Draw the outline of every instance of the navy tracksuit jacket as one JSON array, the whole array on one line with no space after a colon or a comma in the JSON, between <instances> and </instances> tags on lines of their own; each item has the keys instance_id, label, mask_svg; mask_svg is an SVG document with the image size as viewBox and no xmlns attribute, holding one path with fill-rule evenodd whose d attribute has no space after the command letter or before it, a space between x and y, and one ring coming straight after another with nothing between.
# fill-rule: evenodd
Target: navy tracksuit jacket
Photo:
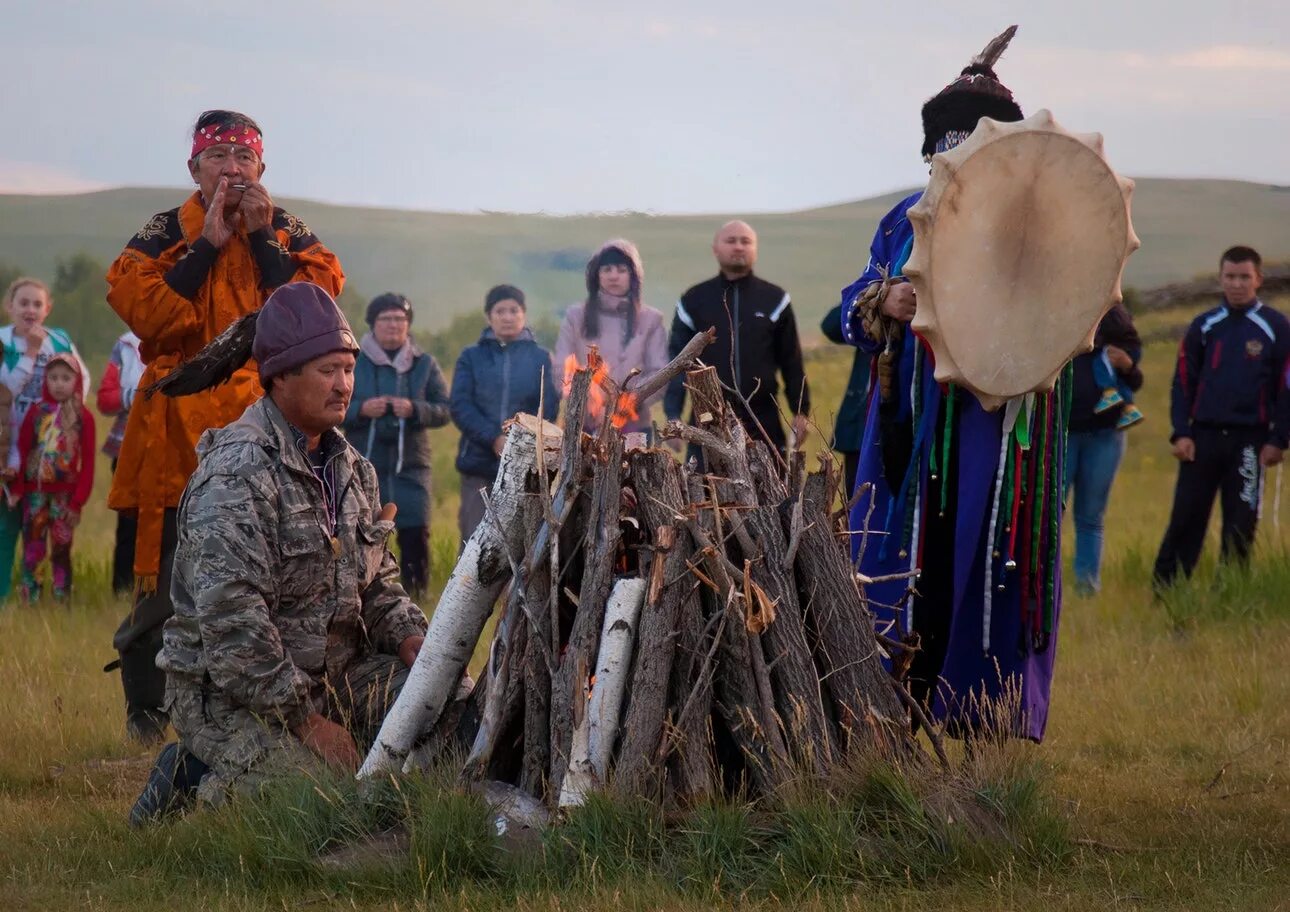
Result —
<instances>
[{"instance_id":1,"label":"navy tracksuit jacket","mask_svg":"<svg viewBox=\"0 0 1290 912\"><path fill-rule=\"evenodd\" d=\"M1268 443L1284 449L1290 444L1290 319L1258 301L1243 310L1223 304L1195 318L1181 343L1171 394L1171 442L1186 436L1195 442L1195 460L1181 463L1171 518L1153 571L1157 584L1166 584L1180 573L1189 576L1200 555L1215 494L1222 495L1222 557L1246 561L1257 523L1263 478L1258 452Z\"/></svg>"}]
</instances>

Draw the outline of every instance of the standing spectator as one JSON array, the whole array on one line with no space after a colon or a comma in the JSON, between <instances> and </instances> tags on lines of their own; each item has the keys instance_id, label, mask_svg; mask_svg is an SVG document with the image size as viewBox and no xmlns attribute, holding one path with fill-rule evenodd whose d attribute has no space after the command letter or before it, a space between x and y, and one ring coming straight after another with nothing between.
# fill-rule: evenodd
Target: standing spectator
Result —
<instances>
[{"instance_id":1,"label":"standing spectator","mask_svg":"<svg viewBox=\"0 0 1290 912\"><path fill-rule=\"evenodd\" d=\"M558 411L559 399L549 352L539 346L526 324L525 293L512 285L497 285L486 294L484 309L488 322L477 343L462 351L455 366L451 394L452 419L462 433L456 460L461 489L459 528L463 542L468 539L485 514L481 490L491 487L499 467L499 459L505 440L502 424L519 412L536 414L540 411L545 419L554 420Z\"/></svg>"},{"instance_id":2,"label":"standing spectator","mask_svg":"<svg viewBox=\"0 0 1290 912\"><path fill-rule=\"evenodd\" d=\"M810 401L796 323L787 291L753 274L757 256L757 235L744 221L730 221L717 232L712 248L719 267L718 275L687 290L679 300L671 328L670 353L674 358L695 333L715 328L717 339L703 352L703 360L716 368L728 402L753 439L766 439L782 452L788 447L777 401L779 386L776 372L782 373L795 442L804 439ZM675 378L667 390L665 409L668 419L680 420L685 398L684 376Z\"/></svg>"},{"instance_id":3,"label":"standing spectator","mask_svg":"<svg viewBox=\"0 0 1290 912\"><path fill-rule=\"evenodd\" d=\"M36 575L48 552L50 558L53 596L63 602L70 597L72 582L71 552L73 533L92 488L94 469L95 423L83 401L84 369L77 358L69 353L55 355L46 365L41 401L29 408L17 436L17 449L23 461L10 493L10 507L21 503L23 516L23 566L21 594L25 602L40 599L40 585Z\"/></svg>"},{"instance_id":4,"label":"standing spectator","mask_svg":"<svg viewBox=\"0 0 1290 912\"><path fill-rule=\"evenodd\" d=\"M311 282L338 296L345 280L338 260L299 218L276 206L263 180L265 169L263 138L259 125L247 115L222 109L202 112L194 127L186 170L197 189L177 207L151 216L126 246L107 273L109 305L138 336L146 367L139 385L145 389L164 379L245 315L258 311L274 289L289 282ZM134 570L138 584L134 604L114 635L113 646L121 658L107 668L121 668L128 736L145 744L162 739L167 720L163 702L165 678L156 665L164 621L172 615L170 576L177 539L176 516L181 495L197 463L196 443L204 431L229 424L263 394L252 362L235 369L227 381L188 396L141 398L131 409L108 501L109 508L138 517Z\"/></svg>"},{"instance_id":5,"label":"standing spectator","mask_svg":"<svg viewBox=\"0 0 1290 912\"><path fill-rule=\"evenodd\" d=\"M638 250L630 241L619 239L607 242L588 261L585 274L587 293L586 301L569 306L560 330L556 347L556 365L567 385L575 369L586 366L589 345L596 345L607 367L609 378L621 385L632 371L640 371L631 385L638 386L667 364L667 337L661 312L642 303L643 266ZM649 409L656 398L637 404L638 416L627 420L622 432L648 432L650 428ZM606 406L603 402L599 408L588 408L589 429L596 427Z\"/></svg>"},{"instance_id":6,"label":"standing spectator","mask_svg":"<svg viewBox=\"0 0 1290 912\"><path fill-rule=\"evenodd\" d=\"M115 473L130 409L133 402L144 367L139 350L139 337L128 330L115 343L97 393L97 406L102 415L115 418L101 451L111 459L112 472ZM134 579L133 566L137 523L134 516L118 511L117 517L112 569L112 590L119 595L132 592Z\"/></svg>"},{"instance_id":7,"label":"standing spectator","mask_svg":"<svg viewBox=\"0 0 1290 912\"><path fill-rule=\"evenodd\" d=\"M1068 494L1073 490L1075 539L1074 570L1076 592L1086 596L1099 592L1104 519L1113 480L1126 447L1125 430L1143 419L1130 397L1120 394L1120 400L1108 408L1099 409L1107 388L1131 393L1142 387L1143 377L1139 364L1142 343L1128 311L1119 303L1102 319L1095 336L1094 351L1073 358L1071 407L1065 467L1065 486ZM1101 366L1107 365L1116 374L1109 387Z\"/></svg>"},{"instance_id":8,"label":"standing spectator","mask_svg":"<svg viewBox=\"0 0 1290 912\"><path fill-rule=\"evenodd\" d=\"M5 480L13 480L18 475L22 460L17 445L17 433L29 409L42 399L45 369L50 360L57 354L72 354L80 364L83 376L88 377L88 373L66 331L44 326L52 308L52 300L48 286L36 278L20 277L11 283L5 295L5 309L12 323L0 329L0 342L3 346L3 358L0 364L0 382L10 403L1 411L9 433L4 437ZM14 554L22 522L21 509L8 507L7 503L0 507L0 601L8 596L12 582Z\"/></svg>"},{"instance_id":9,"label":"standing spectator","mask_svg":"<svg viewBox=\"0 0 1290 912\"><path fill-rule=\"evenodd\" d=\"M872 356L857 346L850 375L836 418L832 448L843 455L845 491L848 497L854 489L869 393L870 371ZM841 326L842 308L840 302L822 319L821 330L830 341L842 345L848 345Z\"/></svg>"},{"instance_id":10,"label":"standing spectator","mask_svg":"<svg viewBox=\"0 0 1290 912\"><path fill-rule=\"evenodd\" d=\"M355 372L354 390L344 424L346 434L355 446L375 467L383 500L397 505L396 525L401 557L401 571L404 588L412 594L424 591L430 576L429 541L432 483L429 429L447 424L450 418L446 382L434 357L422 351L410 337L413 307L405 296L387 292L371 300L365 317L371 330L362 337Z\"/></svg>"},{"instance_id":11,"label":"standing spectator","mask_svg":"<svg viewBox=\"0 0 1290 912\"><path fill-rule=\"evenodd\" d=\"M1290 389L1286 378L1290 363L1290 320L1257 299L1262 280L1260 255L1250 247L1235 246L1224 252L1219 263L1223 303L1195 318L1181 343L1171 392L1172 446L1179 468L1171 516L1154 568L1153 581L1157 590L1192 572L1202 549L1215 494L1222 495L1221 560L1247 564L1255 533L1262 493L1263 469L1280 463L1290 440Z\"/></svg>"}]
</instances>

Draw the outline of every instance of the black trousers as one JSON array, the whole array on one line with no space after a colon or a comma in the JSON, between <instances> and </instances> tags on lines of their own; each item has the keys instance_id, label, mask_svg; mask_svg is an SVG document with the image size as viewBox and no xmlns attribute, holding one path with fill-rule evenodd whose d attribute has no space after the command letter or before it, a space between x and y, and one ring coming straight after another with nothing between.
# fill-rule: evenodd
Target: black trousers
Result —
<instances>
[{"instance_id":1,"label":"black trousers","mask_svg":"<svg viewBox=\"0 0 1290 912\"><path fill-rule=\"evenodd\" d=\"M1221 560L1247 564L1255 533L1262 490L1262 469L1259 462L1259 452L1267 437L1267 429L1255 427L1196 427L1193 432L1195 460L1180 464L1170 521L1154 567L1154 584L1158 587L1172 583L1179 575L1190 577L1202 550L1215 495L1220 495L1222 512L1221 533Z\"/></svg>"},{"instance_id":2,"label":"black trousers","mask_svg":"<svg viewBox=\"0 0 1290 912\"><path fill-rule=\"evenodd\" d=\"M428 526L397 528L397 536L400 552L401 580L404 588L409 594L424 592L428 584L430 575L429 532Z\"/></svg>"},{"instance_id":3,"label":"black trousers","mask_svg":"<svg viewBox=\"0 0 1290 912\"><path fill-rule=\"evenodd\" d=\"M156 667L155 661L162 644L162 625L173 613L170 591L173 564L177 541L177 510L168 508L164 512L158 582L156 591L137 594L131 611L123 620L114 636L113 645L119 654L127 717L162 716L165 686L165 673Z\"/></svg>"},{"instance_id":4,"label":"black trousers","mask_svg":"<svg viewBox=\"0 0 1290 912\"><path fill-rule=\"evenodd\" d=\"M134 573L133 569L137 528L137 521L135 516L119 511L117 515L112 567L112 584L113 592L119 595L131 592L134 585ZM114 475L117 465L117 460L113 460L111 466Z\"/></svg>"},{"instance_id":5,"label":"black trousers","mask_svg":"<svg viewBox=\"0 0 1290 912\"><path fill-rule=\"evenodd\" d=\"M843 456L844 482L844 496L848 501L854 494L859 462L859 451L841 451Z\"/></svg>"}]
</instances>

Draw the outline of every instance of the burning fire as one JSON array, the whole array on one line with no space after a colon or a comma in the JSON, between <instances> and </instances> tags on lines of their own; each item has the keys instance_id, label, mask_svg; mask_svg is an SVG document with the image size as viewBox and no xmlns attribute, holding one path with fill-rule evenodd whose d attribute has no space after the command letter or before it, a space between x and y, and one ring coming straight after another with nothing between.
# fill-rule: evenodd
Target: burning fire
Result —
<instances>
[{"instance_id":1,"label":"burning fire","mask_svg":"<svg viewBox=\"0 0 1290 912\"><path fill-rule=\"evenodd\" d=\"M637 398L632 392L624 391L615 393L617 386L609 375L608 365L599 354L597 346L591 345L588 351L588 362L585 368L592 372L592 381L589 389L587 415L591 422L598 425L604 415L609 395L615 395L614 408L609 421L615 429L621 430L627 423L638 419ZM576 355L570 354L564 362L563 394L567 399L575 373L584 368L579 362Z\"/></svg>"}]
</instances>

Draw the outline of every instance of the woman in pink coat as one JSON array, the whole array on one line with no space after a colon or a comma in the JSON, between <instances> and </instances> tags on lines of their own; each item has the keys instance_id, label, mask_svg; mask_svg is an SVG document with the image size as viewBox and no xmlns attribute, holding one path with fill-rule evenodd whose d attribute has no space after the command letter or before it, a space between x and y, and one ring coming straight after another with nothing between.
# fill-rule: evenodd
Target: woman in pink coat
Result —
<instances>
[{"instance_id":1,"label":"woman in pink coat","mask_svg":"<svg viewBox=\"0 0 1290 912\"><path fill-rule=\"evenodd\" d=\"M627 388L635 388L667 364L668 333L661 312L642 303L643 268L637 248L629 240L617 239L606 243L589 260L586 269L587 297L584 302L571 305L566 313L556 346L556 370L563 371L566 387L575 370L586 365L589 346L596 345L612 380L621 385L633 370L640 371ZM636 415L627 418L623 431L649 431L649 407L662 396L662 392L648 401L636 404ZM604 412L604 401L594 402L588 410L588 430L598 428Z\"/></svg>"}]
</instances>

